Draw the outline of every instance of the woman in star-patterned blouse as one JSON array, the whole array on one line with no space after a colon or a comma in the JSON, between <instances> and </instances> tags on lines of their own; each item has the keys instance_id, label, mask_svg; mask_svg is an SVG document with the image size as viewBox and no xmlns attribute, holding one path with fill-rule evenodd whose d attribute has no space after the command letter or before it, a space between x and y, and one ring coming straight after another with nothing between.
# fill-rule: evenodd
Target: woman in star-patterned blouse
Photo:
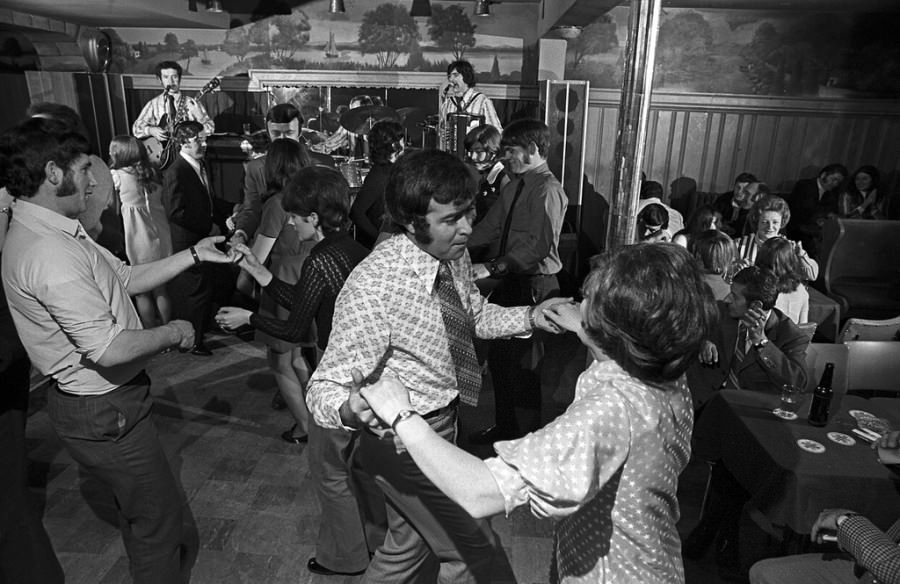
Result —
<instances>
[{"instance_id":1,"label":"woman in star-patterned blouse","mask_svg":"<svg viewBox=\"0 0 900 584\"><path fill-rule=\"evenodd\" d=\"M557 518L551 582L628 582L643 583L684 582L677 523L680 513L676 496L678 476L688 462L693 418L691 399L683 374L697 354L717 315L712 295L687 252L675 244L637 244L600 257L584 286L584 298L580 311L574 305L557 305L547 310L547 316L562 327L577 333L598 359L579 378L575 400L566 412L544 428L523 438L496 444L497 457L482 461L439 438L419 416L411 414L407 390L394 379L385 378L361 392L380 419L391 425L425 475L473 516L487 516L527 504L536 516Z\"/></svg>"}]
</instances>

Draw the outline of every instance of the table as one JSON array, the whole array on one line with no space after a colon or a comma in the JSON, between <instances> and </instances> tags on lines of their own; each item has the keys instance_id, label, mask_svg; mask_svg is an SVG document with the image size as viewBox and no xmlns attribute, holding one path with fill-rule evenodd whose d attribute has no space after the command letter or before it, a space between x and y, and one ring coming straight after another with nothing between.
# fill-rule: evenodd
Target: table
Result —
<instances>
[{"instance_id":1,"label":"table","mask_svg":"<svg viewBox=\"0 0 900 584\"><path fill-rule=\"evenodd\" d=\"M827 433L837 431L856 437L850 430L857 426L847 412L852 409L864 410L889 420L893 428L900 428L900 400L873 402L857 396L835 396L831 419L824 428L810 426L806 419L811 396L806 396L800 407L798 419L786 422L772 413L781 398L774 394L737 390L719 390L708 403L695 424L694 453L706 460L719 460L751 495L750 503L774 525L783 526L801 534L808 533L819 512L826 508L847 508L863 514L884 529L900 516L900 477L879 463L869 445L859 440L852 446L842 446L827 439ZM803 438L815 440L827 448L823 454L809 453L798 447L796 441Z\"/></svg>"},{"instance_id":2,"label":"table","mask_svg":"<svg viewBox=\"0 0 900 584\"><path fill-rule=\"evenodd\" d=\"M808 286L809 302L808 321L818 323L817 331L828 340L832 342L836 342L840 331L840 305L833 299L814 288Z\"/></svg>"}]
</instances>

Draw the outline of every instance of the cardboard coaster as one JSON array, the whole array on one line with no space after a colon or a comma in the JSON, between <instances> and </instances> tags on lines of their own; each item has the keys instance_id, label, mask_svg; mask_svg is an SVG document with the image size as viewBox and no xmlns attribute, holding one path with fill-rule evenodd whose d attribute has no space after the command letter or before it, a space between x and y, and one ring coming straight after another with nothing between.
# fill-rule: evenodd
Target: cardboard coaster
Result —
<instances>
[{"instance_id":1,"label":"cardboard coaster","mask_svg":"<svg viewBox=\"0 0 900 584\"><path fill-rule=\"evenodd\" d=\"M861 418L875 418L874 414L861 410L848 410L848 414L855 419L858 420Z\"/></svg>"},{"instance_id":2,"label":"cardboard coaster","mask_svg":"<svg viewBox=\"0 0 900 584\"><path fill-rule=\"evenodd\" d=\"M790 421L795 420L799 417L796 413L785 410L778 408L772 411L774 415L782 419Z\"/></svg>"},{"instance_id":3,"label":"cardboard coaster","mask_svg":"<svg viewBox=\"0 0 900 584\"><path fill-rule=\"evenodd\" d=\"M856 440L850 436L839 432L830 432L826 435L831 441L844 446L852 446L856 444Z\"/></svg>"},{"instance_id":4,"label":"cardboard coaster","mask_svg":"<svg viewBox=\"0 0 900 584\"><path fill-rule=\"evenodd\" d=\"M808 452L817 454L824 453L826 449L824 445L816 441L807 439L799 439L796 444L802 449Z\"/></svg>"}]
</instances>

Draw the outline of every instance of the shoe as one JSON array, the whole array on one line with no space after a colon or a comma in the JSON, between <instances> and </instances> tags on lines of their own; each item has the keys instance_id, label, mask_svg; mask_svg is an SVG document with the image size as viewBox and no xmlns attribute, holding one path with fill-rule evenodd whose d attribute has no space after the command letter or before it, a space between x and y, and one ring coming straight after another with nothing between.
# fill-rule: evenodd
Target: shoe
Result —
<instances>
[{"instance_id":1,"label":"shoe","mask_svg":"<svg viewBox=\"0 0 900 584\"><path fill-rule=\"evenodd\" d=\"M190 352L194 355L208 357L213 355L212 351L203 343L199 343L194 345Z\"/></svg>"},{"instance_id":2,"label":"shoe","mask_svg":"<svg viewBox=\"0 0 900 584\"><path fill-rule=\"evenodd\" d=\"M290 429L286 431L281 434L281 438L285 441L294 444L302 444L308 442L308 434L296 435L295 432L297 425L295 424Z\"/></svg>"},{"instance_id":3,"label":"shoe","mask_svg":"<svg viewBox=\"0 0 900 584\"><path fill-rule=\"evenodd\" d=\"M287 408L287 405L280 391L276 390L276 391L272 398L271 403L271 409L278 411L283 410Z\"/></svg>"},{"instance_id":4,"label":"shoe","mask_svg":"<svg viewBox=\"0 0 900 584\"><path fill-rule=\"evenodd\" d=\"M309 571L316 574L329 576L331 575L354 576L363 574L366 570L365 569L353 572L343 572L330 569L318 563L315 557L313 557L308 560L307 567Z\"/></svg>"},{"instance_id":5,"label":"shoe","mask_svg":"<svg viewBox=\"0 0 900 584\"><path fill-rule=\"evenodd\" d=\"M498 426L495 425L469 435L469 441L471 444L480 445L492 444L497 441L515 438L514 433L502 429Z\"/></svg>"}]
</instances>

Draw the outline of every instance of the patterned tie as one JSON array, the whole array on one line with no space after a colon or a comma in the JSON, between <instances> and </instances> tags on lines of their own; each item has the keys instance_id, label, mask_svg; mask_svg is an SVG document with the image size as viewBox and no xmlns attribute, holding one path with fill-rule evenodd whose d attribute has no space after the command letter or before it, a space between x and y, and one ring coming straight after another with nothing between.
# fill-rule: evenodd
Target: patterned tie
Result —
<instances>
[{"instance_id":1,"label":"patterned tie","mask_svg":"<svg viewBox=\"0 0 900 584\"><path fill-rule=\"evenodd\" d=\"M734 388L741 389L738 377L737 372L746 357L746 346L748 335L747 329L740 323L735 346L733 358L729 372L729 379Z\"/></svg>"},{"instance_id":2,"label":"patterned tie","mask_svg":"<svg viewBox=\"0 0 900 584\"><path fill-rule=\"evenodd\" d=\"M456 374L459 394L462 402L468 405L477 406L481 383L480 371L474 349L473 340L474 324L468 312L464 309L453 281L453 277L448 262L441 261L435 284L441 307L441 313L447 335L450 351Z\"/></svg>"}]
</instances>

